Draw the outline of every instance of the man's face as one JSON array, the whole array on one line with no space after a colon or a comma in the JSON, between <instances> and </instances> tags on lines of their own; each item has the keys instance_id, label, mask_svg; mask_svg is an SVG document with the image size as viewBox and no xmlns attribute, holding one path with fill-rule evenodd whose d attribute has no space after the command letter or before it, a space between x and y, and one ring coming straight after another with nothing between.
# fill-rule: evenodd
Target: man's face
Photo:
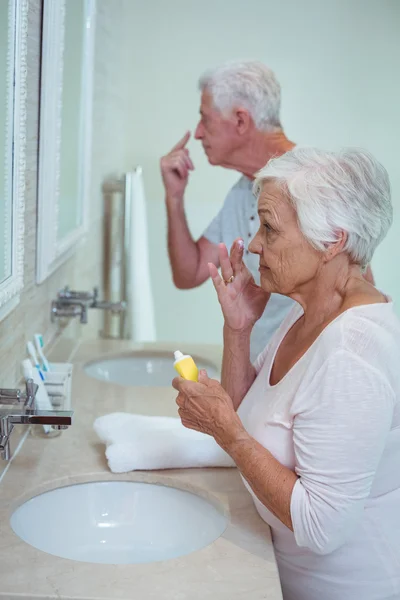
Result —
<instances>
[{"instance_id":1,"label":"man's face","mask_svg":"<svg viewBox=\"0 0 400 600\"><path fill-rule=\"evenodd\" d=\"M201 141L210 164L221 166L228 166L230 157L241 141L240 137L237 132L234 114L223 114L214 107L212 97L207 91L203 91L201 99L200 114L200 119L195 132L195 138Z\"/></svg>"}]
</instances>

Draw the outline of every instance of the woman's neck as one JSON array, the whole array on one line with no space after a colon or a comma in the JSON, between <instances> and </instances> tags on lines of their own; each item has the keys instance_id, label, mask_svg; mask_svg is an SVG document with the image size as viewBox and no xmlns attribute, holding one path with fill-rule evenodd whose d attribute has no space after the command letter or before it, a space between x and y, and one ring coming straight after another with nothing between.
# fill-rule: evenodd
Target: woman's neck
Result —
<instances>
[{"instance_id":1,"label":"woman's neck","mask_svg":"<svg viewBox=\"0 0 400 600\"><path fill-rule=\"evenodd\" d=\"M304 315L302 322L302 329L308 331L324 325L331 321L344 311L354 306L369 304L386 301L383 295L371 284L366 281L363 277L361 269L358 265L349 264L344 255L338 258L338 265L334 261L324 265L317 277L302 286L300 290L290 295L295 300L303 307Z\"/></svg>"}]
</instances>

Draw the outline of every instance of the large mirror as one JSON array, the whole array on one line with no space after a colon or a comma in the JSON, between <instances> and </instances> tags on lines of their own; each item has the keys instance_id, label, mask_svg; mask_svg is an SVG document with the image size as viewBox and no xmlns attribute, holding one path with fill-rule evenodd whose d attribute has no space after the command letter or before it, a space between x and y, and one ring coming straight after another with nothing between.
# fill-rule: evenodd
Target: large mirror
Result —
<instances>
[{"instance_id":1,"label":"large mirror","mask_svg":"<svg viewBox=\"0 0 400 600\"><path fill-rule=\"evenodd\" d=\"M40 284L71 255L87 230L87 208L89 200L91 126L92 116L92 88L95 0L45 0L43 8L42 57L39 159L37 280Z\"/></svg>"},{"instance_id":2,"label":"large mirror","mask_svg":"<svg viewBox=\"0 0 400 600\"><path fill-rule=\"evenodd\" d=\"M25 154L25 107L27 4L27 0L3 0L0 5L0 165L0 319L5 317L17 304L23 284L24 207L25 176L24 172Z\"/></svg>"}]
</instances>

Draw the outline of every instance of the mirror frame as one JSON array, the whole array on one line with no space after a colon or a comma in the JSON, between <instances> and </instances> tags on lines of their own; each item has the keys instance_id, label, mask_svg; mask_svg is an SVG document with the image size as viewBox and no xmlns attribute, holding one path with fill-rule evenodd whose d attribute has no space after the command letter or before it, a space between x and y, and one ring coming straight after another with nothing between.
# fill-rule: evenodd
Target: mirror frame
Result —
<instances>
[{"instance_id":1,"label":"mirror frame","mask_svg":"<svg viewBox=\"0 0 400 600\"><path fill-rule=\"evenodd\" d=\"M26 161L25 157L26 143L26 97L27 59L28 5L28 0L9 0L9 17L8 58L7 75L8 87L6 137L6 177L9 178L5 186L8 194L9 206L5 216L6 231L4 242L7 256L11 255L11 273L0 285L0 320L4 319L17 305L20 299L20 293L23 287L24 268L25 200L25 181ZM11 240L9 235L11 230Z\"/></svg>"},{"instance_id":2,"label":"mirror frame","mask_svg":"<svg viewBox=\"0 0 400 600\"><path fill-rule=\"evenodd\" d=\"M80 117L82 125L81 140L78 163L80 167L78 176L80 191L78 200L79 224L63 240L58 239L59 186L61 163L60 151L61 145L61 134L64 42L66 0L44 0L43 9L40 120L37 244L36 281L39 285L72 255L79 243L83 240L88 229L88 217L90 198L90 180L93 80L96 0L84 0L85 18L85 34L83 44L83 63L81 67L84 74L81 93Z\"/></svg>"}]
</instances>

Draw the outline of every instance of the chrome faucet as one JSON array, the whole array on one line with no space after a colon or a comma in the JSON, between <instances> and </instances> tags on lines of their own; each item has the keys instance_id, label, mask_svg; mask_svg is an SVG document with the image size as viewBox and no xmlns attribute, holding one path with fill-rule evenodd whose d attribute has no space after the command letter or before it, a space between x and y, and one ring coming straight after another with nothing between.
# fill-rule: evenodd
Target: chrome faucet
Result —
<instances>
[{"instance_id":1,"label":"chrome faucet","mask_svg":"<svg viewBox=\"0 0 400 600\"><path fill-rule=\"evenodd\" d=\"M126 302L111 302L98 300L98 288L96 287L91 291L73 291L67 286L57 293L57 299L52 301L51 308L51 321L54 322L55 318L65 317L70 318L79 316L81 323L87 323L88 308L95 308L105 310L109 310L113 313L120 313L126 310Z\"/></svg>"},{"instance_id":2,"label":"chrome faucet","mask_svg":"<svg viewBox=\"0 0 400 600\"><path fill-rule=\"evenodd\" d=\"M54 411L38 410L35 404L35 400L38 387L30 378L26 383L26 388L24 393L17 389L0 389L0 432L0 455L3 460L9 460L10 456L10 437L15 424L23 424L28 425L33 424L50 425L56 429L65 429L72 424L72 419L73 411ZM2 407L7 405L7 409ZM12 408L18 406L21 408Z\"/></svg>"}]
</instances>

